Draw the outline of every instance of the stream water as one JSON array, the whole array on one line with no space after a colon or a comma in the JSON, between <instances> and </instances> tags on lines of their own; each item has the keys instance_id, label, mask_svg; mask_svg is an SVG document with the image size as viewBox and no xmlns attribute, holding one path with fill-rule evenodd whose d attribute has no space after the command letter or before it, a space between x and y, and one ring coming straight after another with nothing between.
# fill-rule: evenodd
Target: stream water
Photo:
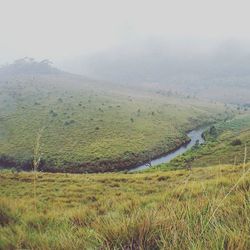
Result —
<instances>
[{"instance_id":1,"label":"stream water","mask_svg":"<svg viewBox=\"0 0 250 250\"><path fill-rule=\"evenodd\" d=\"M178 156L182 154L194 146L197 140L198 140L200 145L201 144L205 141L204 140L202 137L202 133L208 128L199 128L201 129L196 129L189 132L187 135L190 139L190 142L169 153L164 156L162 156L151 161L151 166L149 164L147 163L141 165L136 167L129 170L129 172L132 172L144 170L152 166L155 166L160 164L169 162L170 161L177 156Z\"/></svg>"}]
</instances>

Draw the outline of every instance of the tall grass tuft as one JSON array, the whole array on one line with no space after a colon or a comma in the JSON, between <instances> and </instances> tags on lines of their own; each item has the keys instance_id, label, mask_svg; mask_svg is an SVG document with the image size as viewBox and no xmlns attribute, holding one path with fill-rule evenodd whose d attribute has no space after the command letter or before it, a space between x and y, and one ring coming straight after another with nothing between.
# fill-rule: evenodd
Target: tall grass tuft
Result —
<instances>
[{"instance_id":1,"label":"tall grass tuft","mask_svg":"<svg viewBox=\"0 0 250 250\"><path fill-rule=\"evenodd\" d=\"M37 211L37 176L37 171L40 163L41 157L41 146L40 141L42 136L43 128L38 131L34 147L33 156L33 191L34 205L34 209L36 213Z\"/></svg>"}]
</instances>

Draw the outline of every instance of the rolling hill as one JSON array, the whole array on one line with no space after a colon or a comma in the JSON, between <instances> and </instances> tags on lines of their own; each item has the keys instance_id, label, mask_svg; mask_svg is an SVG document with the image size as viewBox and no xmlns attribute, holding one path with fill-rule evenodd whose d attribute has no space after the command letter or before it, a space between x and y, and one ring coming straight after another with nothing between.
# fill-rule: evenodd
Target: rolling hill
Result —
<instances>
[{"instance_id":1,"label":"rolling hill","mask_svg":"<svg viewBox=\"0 0 250 250\"><path fill-rule=\"evenodd\" d=\"M39 139L40 170L51 171L85 172L119 170L128 168L147 161L152 158L172 150L188 140L185 132L200 125L232 115L232 107L217 103L203 100L174 92L155 89L151 87L145 88L124 86L108 82L93 80L82 76L70 74L53 68L47 60L37 62L28 58L24 58L4 67L0 71L0 103L1 107L0 116L0 145L1 165L30 169L34 158L34 146Z\"/></svg>"}]
</instances>

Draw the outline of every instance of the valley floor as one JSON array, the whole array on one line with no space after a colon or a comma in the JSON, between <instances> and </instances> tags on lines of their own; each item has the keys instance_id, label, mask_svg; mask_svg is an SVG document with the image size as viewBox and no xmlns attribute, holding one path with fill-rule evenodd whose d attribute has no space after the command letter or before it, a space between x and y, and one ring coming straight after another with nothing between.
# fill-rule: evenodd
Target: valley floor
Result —
<instances>
[{"instance_id":1,"label":"valley floor","mask_svg":"<svg viewBox=\"0 0 250 250\"><path fill-rule=\"evenodd\" d=\"M250 249L250 164L245 165L220 165L203 168L196 168L191 170L159 171L148 173L125 174L120 173L100 174L60 174L40 173L36 175L32 173L0 171L0 249L14 249L18 248L27 249Z\"/></svg>"}]
</instances>

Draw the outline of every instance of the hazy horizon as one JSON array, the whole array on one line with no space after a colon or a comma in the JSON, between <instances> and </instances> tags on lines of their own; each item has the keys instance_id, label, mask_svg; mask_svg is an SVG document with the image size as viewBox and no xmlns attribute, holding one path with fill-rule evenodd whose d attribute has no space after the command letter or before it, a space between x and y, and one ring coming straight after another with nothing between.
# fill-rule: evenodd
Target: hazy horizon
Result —
<instances>
[{"instance_id":1,"label":"hazy horizon","mask_svg":"<svg viewBox=\"0 0 250 250\"><path fill-rule=\"evenodd\" d=\"M82 57L87 58L91 56L121 49L130 50L134 48L135 52L148 45L152 41L170 46L173 51L180 50L184 53L192 51L196 53L209 53L215 49L228 43L233 43L250 51L248 28L250 20L248 13L249 5L248 1L211 1L207 2L192 0L187 2L179 1L115 1L109 0L104 2L96 1L47 1L36 2L29 0L13 1L1 1L2 5L0 12L0 28L2 32L0 43L0 51L1 55L0 64L10 63L14 60L26 56L41 59L47 58L53 61L56 65L61 67L71 61Z\"/></svg>"}]
</instances>

